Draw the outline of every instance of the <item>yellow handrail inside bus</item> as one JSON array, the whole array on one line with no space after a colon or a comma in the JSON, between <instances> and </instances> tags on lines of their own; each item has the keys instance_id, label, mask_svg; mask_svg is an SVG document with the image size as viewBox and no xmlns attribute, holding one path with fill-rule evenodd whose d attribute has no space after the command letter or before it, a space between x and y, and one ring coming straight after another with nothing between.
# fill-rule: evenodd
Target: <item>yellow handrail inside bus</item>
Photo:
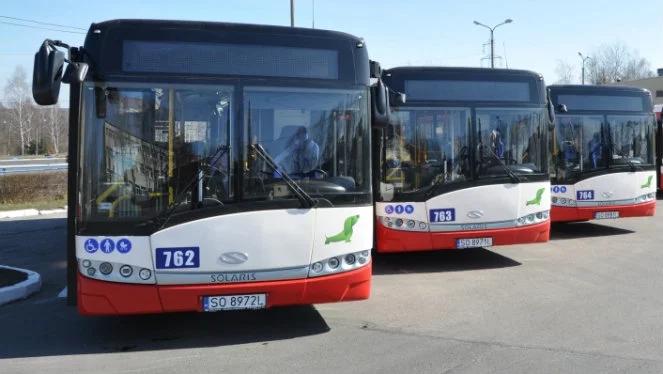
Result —
<instances>
[{"instance_id":1,"label":"yellow handrail inside bus","mask_svg":"<svg viewBox=\"0 0 663 374\"><path fill-rule=\"evenodd\" d=\"M109 218L113 218L115 213L114 212L117 205L122 201L127 200L131 198L131 195L124 195L120 197L113 202L110 210L109 211Z\"/></svg>"},{"instance_id":2,"label":"yellow handrail inside bus","mask_svg":"<svg viewBox=\"0 0 663 374\"><path fill-rule=\"evenodd\" d=\"M102 202L112 193L120 187L121 183L114 183L102 193L97 197L96 202L98 204Z\"/></svg>"}]
</instances>

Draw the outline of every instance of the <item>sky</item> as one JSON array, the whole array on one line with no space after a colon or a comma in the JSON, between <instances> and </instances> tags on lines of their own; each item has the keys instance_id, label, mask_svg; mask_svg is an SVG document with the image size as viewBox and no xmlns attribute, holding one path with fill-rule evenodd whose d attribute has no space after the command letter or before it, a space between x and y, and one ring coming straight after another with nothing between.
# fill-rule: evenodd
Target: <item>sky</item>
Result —
<instances>
[{"instance_id":1,"label":"sky","mask_svg":"<svg viewBox=\"0 0 663 374\"><path fill-rule=\"evenodd\" d=\"M384 68L405 65L481 66L489 36L488 30L474 25L473 20L492 26L510 17L514 22L500 27L495 31L496 55L505 56L508 67L532 70L542 74L548 84L556 81L555 67L560 60L576 66L579 76L581 61L577 54L580 50L588 56L601 45L622 42L650 61L652 70L663 66L663 9L661 0L598 1L594 0L559 0L552 2L518 0L500 1L478 0L453 1L443 0L411 0L407 1L385 0L295 0L295 25L301 27L311 27L314 3L315 27L346 32L364 38L371 58L380 62ZM87 0L2 0L0 16L24 18L87 29L90 23L119 18L180 19L282 25L289 26L289 0L117 0L109 1ZM31 75L33 55L44 38L59 39L71 45L81 45L85 35L13 26L3 22L17 22L0 17L0 36L3 46L0 50L0 87L4 87L9 76L19 64ZM0 90L0 102L4 99L4 90Z\"/></svg>"}]
</instances>

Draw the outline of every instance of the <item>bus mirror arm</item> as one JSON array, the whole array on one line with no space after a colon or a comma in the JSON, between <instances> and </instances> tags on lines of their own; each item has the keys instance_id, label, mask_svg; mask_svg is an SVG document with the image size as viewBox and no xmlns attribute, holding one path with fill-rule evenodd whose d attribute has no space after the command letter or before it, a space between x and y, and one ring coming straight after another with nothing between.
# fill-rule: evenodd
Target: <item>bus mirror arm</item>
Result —
<instances>
[{"instance_id":1,"label":"bus mirror arm","mask_svg":"<svg viewBox=\"0 0 663 374\"><path fill-rule=\"evenodd\" d=\"M62 82L71 84L74 83L79 83L84 81L87 75L89 69L89 65L87 63L79 62L69 62L66 69L63 77Z\"/></svg>"}]
</instances>

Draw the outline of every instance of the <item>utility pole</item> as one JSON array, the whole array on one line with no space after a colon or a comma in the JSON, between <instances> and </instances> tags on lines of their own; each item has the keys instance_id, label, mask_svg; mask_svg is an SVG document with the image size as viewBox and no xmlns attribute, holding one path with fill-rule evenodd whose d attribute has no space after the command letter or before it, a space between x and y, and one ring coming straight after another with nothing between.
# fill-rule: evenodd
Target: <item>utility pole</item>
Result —
<instances>
[{"instance_id":1,"label":"utility pole","mask_svg":"<svg viewBox=\"0 0 663 374\"><path fill-rule=\"evenodd\" d=\"M582 56L584 55L580 52L578 52L578 54L582 61L582 85L585 85L585 65L586 61L591 59L591 57L589 56Z\"/></svg>"},{"instance_id":2,"label":"utility pole","mask_svg":"<svg viewBox=\"0 0 663 374\"><path fill-rule=\"evenodd\" d=\"M498 27L507 24L511 23L514 21L511 19L506 19L505 21L492 27L486 25L479 22L475 20L474 24L478 26L484 27L490 30L490 39L491 55L490 53L491 68L494 68L494 30Z\"/></svg>"},{"instance_id":3,"label":"utility pole","mask_svg":"<svg viewBox=\"0 0 663 374\"><path fill-rule=\"evenodd\" d=\"M294 12L295 0L290 0L290 26L293 27L294 27L294 19L295 15Z\"/></svg>"}]
</instances>

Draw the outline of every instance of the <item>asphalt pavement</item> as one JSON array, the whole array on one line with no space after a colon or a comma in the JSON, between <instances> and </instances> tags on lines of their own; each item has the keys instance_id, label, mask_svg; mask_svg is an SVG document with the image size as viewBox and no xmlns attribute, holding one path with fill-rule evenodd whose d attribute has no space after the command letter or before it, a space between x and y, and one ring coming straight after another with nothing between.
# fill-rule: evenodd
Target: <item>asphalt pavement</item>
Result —
<instances>
[{"instance_id":1,"label":"asphalt pavement","mask_svg":"<svg viewBox=\"0 0 663 374\"><path fill-rule=\"evenodd\" d=\"M504 246L484 249L383 256L374 258L373 295L369 301L274 309L268 311L119 317L81 317L57 295L65 284L65 219L61 216L0 222L0 263L39 271L43 281L41 292L26 300L0 307L0 373L57 373L68 372L149 373L244 372L401 373L424 372L447 373L623 373L663 373L663 214L660 200L657 217L556 225L549 244Z\"/></svg>"}]
</instances>

